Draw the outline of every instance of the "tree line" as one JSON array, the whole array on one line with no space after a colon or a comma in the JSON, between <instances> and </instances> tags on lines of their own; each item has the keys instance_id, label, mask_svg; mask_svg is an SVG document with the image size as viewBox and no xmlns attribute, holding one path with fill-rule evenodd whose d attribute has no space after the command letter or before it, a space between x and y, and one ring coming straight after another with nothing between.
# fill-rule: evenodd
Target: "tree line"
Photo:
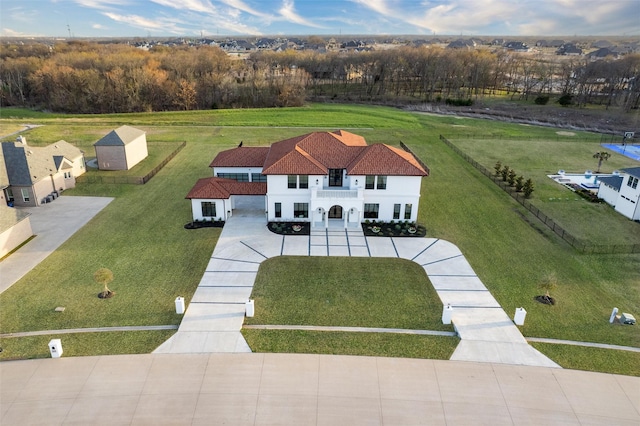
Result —
<instances>
[{"instance_id":1,"label":"tree line","mask_svg":"<svg viewBox=\"0 0 640 426\"><path fill-rule=\"evenodd\" d=\"M631 54L619 59L591 61L584 57L554 58L503 51L448 49L432 47L407 47L369 52L261 51L251 53L247 59L237 59L215 46L183 47L157 46L147 51L124 44L101 44L75 41L47 46L43 44L13 46L5 44L0 52L0 102L5 106L20 106L40 108L58 112L103 113L252 107L299 106L307 99L344 101L417 103L430 102L470 103L480 98L498 94L523 99L560 95L579 106L594 103L630 110L640 107L640 54Z\"/></svg>"}]
</instances>

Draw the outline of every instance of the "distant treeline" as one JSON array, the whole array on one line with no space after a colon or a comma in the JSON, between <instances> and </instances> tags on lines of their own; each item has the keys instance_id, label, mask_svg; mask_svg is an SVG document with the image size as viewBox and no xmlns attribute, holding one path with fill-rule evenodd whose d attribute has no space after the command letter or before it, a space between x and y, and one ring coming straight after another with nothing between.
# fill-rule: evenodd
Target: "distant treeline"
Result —
<instances>
[{"instance_id":1,"label":"distant treeline","mask_svg":"<svg viewBox=\"0 0 640 426\"><path fill-rule=\"evenodd\" d=\"M98 44L83 42L67 42L50 47L43 44L19 45L3 45L0 54L0 100L2 105L40 108L58 112L101 113L250 107L296 106L308 99L330 99L342 101L415 103L422 102L445 102L455 105L466 105L483 96L499 94L521 99L538 98L541 104L550 95L563 95L564 104L573 103L581 106L591 103L619 107L627 111L640 107L640 54L631 54L619 59L589 60L584 57L545 57L534 54L499 51L410 47L358 53L324 53L288 50L282 52L262 51L251 53L248 59L237 59L216 47L155 47L148 51L122 44Z\"/></svg>"}]
</instances>

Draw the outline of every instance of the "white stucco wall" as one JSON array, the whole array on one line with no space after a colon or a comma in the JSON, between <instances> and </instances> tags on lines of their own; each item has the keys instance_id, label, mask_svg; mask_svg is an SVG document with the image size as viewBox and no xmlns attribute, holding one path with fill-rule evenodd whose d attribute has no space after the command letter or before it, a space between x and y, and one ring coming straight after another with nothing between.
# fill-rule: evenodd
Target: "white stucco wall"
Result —
<instances>
[{"instance_id":1,"label":"white stucco wall","mask_svg":"<svg viewBox=\"0 0 640 426\"><path fill-rule=\"evenodd\" d=\"M227 210L232 210L231 203L230 199L222 200L193 199L192 199L191 201L192 215L194 221L211 220L227 220ZM212 218L210 217L203 217L202 213L202 209L201 202L213 202L216 206L216 216Z\"/></svg>"}]
</instances>

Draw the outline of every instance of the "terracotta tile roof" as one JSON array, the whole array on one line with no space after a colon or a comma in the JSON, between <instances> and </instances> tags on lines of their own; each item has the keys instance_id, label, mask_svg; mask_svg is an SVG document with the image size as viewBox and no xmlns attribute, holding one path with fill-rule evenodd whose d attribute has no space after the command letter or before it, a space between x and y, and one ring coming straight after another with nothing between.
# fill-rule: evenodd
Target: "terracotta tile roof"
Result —
<instances>
[{"instance_id":1,"label":"terracotta tile roof","mask_svg":"<svg viewBox=\"0 0 640 426\"><path fill-rule=\"evenodd\" d=\"M215 177L199 179L185 198L188 199L227 199L232 195L265 195L267 191L267 184L263 182L240 182L230 179Z\"/></svg>"},{"instance_id":2,"label":"terracotta tile roof","mask_svg":"<svg viewBox=\"0 0 640 426\"><path fill-rule=\"evenodd\" d=\"M268 153L269 153L270 147L239 147L219 152L210 165L210 167L263 167Z\"/></svg>"},{"instance_id":3,"label":"terracotta tile roof","mask_svg":"<svg viewBox=\"0 0 640 426\"><path fill-rule=\"evenodd\" d=\"M263 167L262 175L284 175L288 174L313 175L326 175L329 169L347 169L347 174L427 176L428 172L424 169L411 153L387 145L379 144L368 146L363 136L339 130L335 132L314 132L273 143L270 147L241 147L221 152L211 163L211 167Z\"/></svg>"},{"instance_id":4,"label":"terracotta tile roof","mask_svg":"<svg viewBox=\"0 0 640 426\"><path fill-rule=\"evenodd\" d=\"M352 175L385 175L408 176L428 176L428 172L422 167L412 154L401 149L384 144L373 144L364 149L360 156L347 169L347 174Z\"/></svg>"},{"instance_id":5,"label":"terracotta tile roof","mask_svg":"<svg viewBox=\"0 0 640 426\"><path fill-rule=\"evenodd\" d=\"M337 132L315 132L274 143L271 148L263 169L263 174L327 174L329 168L346 168L366 146L366 141L360 136L342 131Z\"/></svg>"}]
</instances>

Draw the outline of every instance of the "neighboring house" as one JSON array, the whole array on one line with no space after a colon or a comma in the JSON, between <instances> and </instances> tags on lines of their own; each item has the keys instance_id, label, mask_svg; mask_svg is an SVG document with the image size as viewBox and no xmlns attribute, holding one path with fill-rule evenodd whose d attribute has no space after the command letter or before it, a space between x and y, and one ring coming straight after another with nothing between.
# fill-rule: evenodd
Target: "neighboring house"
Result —
<instances>
[{"instance_id":1,"label":"neighboring house","mask_svg":"<svg viewBox=\"0 0 640 426\"><path fill-rule=\"evenodd\" d=\"M2 149L9 182L9 187L4 190L8 202L12 203L17 206L36 206L54 199L64 190L75 187L76 177L86 173L85 162L83 151L62 140L45 147L34 147L28 146L25 138L20 136L16 142L2 142Z\"/></svg>"},{"instance_id":2,"label":"neighboring house","mask_svg":"<svg viewBox=\"0 0 640 426\"><path fill-rule=\"evenodd\" d=\"M129 170L148 156L146 134L144 131L128 126L122 126L117 129L110 132L100 140L94 144L98 166L99 170Z\"/></svg>"},{"instance_id":3,"label":"neighboring house","mask_svg":"<svg viewBox=\"0 0 640 426\"><path fill-rule=\"evenodd\" d=\"M598 193L598 197L614 207L616 211L628 218L634 220L640 220L640 167L621 169L619 175L609 177L601 178Z\"/></svg>"},{"instance_id":4,"label":"neighboring house","mask_svg":"<svg viewBox=\"0 0 640 426\"><path fill-rule=\"evenodd\" d=\"M200 180L186 197L192 200L193 220L212 219L226 220L232 212L234 205L234 196L264 194L266 216L269 221L305 221L317 226L329 227L329 221L337 221L344 227L355 226L364 221L417 221L422 178L428 175L428 170L413 154L398 148L383 144L368 145L363 137L344 131L311 133L274 143L269 147L239 147L219 153L212 162L214 177Z\"/></svg>"},{"instance_id":5,"label":"neighboring house","mask_svg":"<svg viewBox=\"0 0 640 426\"><path fill-rule=\"evenodd\" d=\"M22 210L9 207L6 198L5 191L9 186L9 182L4 161L4 157L0 154L0 190L4 190L0 194L0 224L0 258L5 256L33 235L29 217L30 214Z\"/></svg>"}]
</instances>

